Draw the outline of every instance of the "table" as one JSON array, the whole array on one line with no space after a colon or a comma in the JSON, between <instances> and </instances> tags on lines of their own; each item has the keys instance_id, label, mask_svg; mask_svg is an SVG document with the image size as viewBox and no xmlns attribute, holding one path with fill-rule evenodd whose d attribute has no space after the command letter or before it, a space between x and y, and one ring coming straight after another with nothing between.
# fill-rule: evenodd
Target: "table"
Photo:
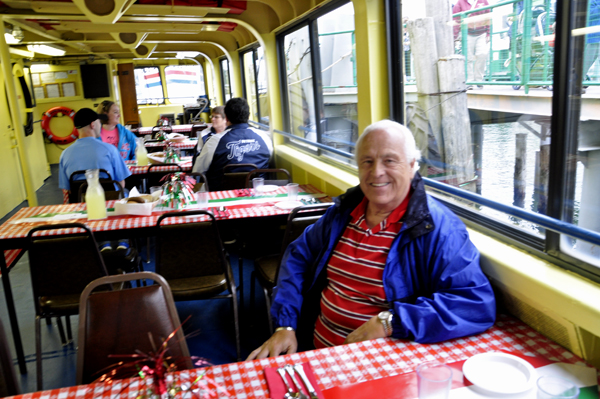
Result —
<instances>
[{"instance_id":1,"label":"table","mask_svg":"<svg viewBox=\"0 0 600 399\"><path fill-rule=\"evenodd\" d=\"M194 148L197 144L198 140L196 139L186 139L180 142L172 142L169 144L173 147L185 150L189 150ZM168 144L165 142L149 142L145 143L145 148L149 148L164 147Z\"/></svg>"},{"instance_id":2,"label":"table","mask_svg":"<svg viewBox=\"0 0 600 399\"><path fill-rule=\"evenodd\" d=\"M112 216L109 212L109 217L103 220L87 221L85 214L79 213L85 210L86 203L67 204L43 206L22 208L4 223L0 227L0 249L3 253L0 257L0 269L15 347L21 374L27 373L25 359L14 304L5 255L5 250L27 248L27 234L34 227L55 223L76 222L84 222L94 233L97 240L102 241L108 241L128 237L147 237L155 235L156 225L159 216L169 210L157 210L149 216L136 216L130 215ZM216 220L237 220L248 218L271 216L280 216L284 217L290 213L291 209L280 209L274 206L275 202L284 200L285 187L281 187L272 194L280 197L268 197L258 198L237 196L243 195L242 190L218 191L209 193L209 206L218 206L223 205L227 207L227 214L222 213L216 216ZM308 185L301 185L300 189L304 196L318 197L323 202L331 202L330 198L312 186ZM164 224L181 224L200 221L203 217L170 218ZM41 214L57 214L49 219L35 217ZM67 229L59 232L53 230L52 234L69 234ZM115 201L107 201L107 207L111 209Z\"/></svg>"},{"instance_id":3,"label":"table","mask_svg":"<svg viewBox=\"0 0 600 399\"><path fill-rule=\"evenodd\" d=\"M165 127L165 131L169 131L169 133L173 132L174 133L190 133L192 129L193 124L183 124L181 125L173 125ZM143 127L132 129L132 132L136 133L139 135L151 134L155 128L157 129L162 126L154 126L152 127Z\"/></svg>"},{"instance_id":4,"label":"table","mask_svg":"<svg viewBox=\"0 0 600 399\"><path fill-rule=\"evenodd\" d=\"M563 362L569 364L586 365L582 360L518 320L504 315L499 315L496 325L480 335L456 339L438 344L420 344L408 341L386 338L266 359L213 366L206 369L206 376L218 383L232 398L269 398L269 392L264 375L265 368L281 366L288 363L309 362L325 399L338 398L337 392L341 387L362 382L379 380L412 372L422 362L433 360L448 363L464 360L476 354L502 350L529 356L534 356L554 362ZM136 378L118 382L112 386L97 384L93 384L52 390L17 396L18 399L63 398L75 399L84 398L119 398L136 397L140 381ZM204 370L196 369L173 373L183 383L189 383L195 380ZM600 380L600 376L596 369L596 383ZM380 392L382 397L387 397L384 392ZM396 387L397 391L401 391L403 387ZM223 393L218 397L226 397ZM351 395L347 397L361 397Z\"/></svg>"},{"instance_id":5,"label":"table","mask_svg":"<svg viewBox=\"0 0 600 399\"><path fill-rule=\"evenodd\" d=\"M138 166L135 160L125 161L127 166L132 173L132 175L136 175L148 173L147 172L150 165L142 166ZM184 172L190 172L192 168L192 157L182 157L182 160L179 164ZM154 171L159 172L164 172L169 171L178 172L179 170L173 166L166 166L156 166L151 169Z\"/></svg>"}]
</instances>

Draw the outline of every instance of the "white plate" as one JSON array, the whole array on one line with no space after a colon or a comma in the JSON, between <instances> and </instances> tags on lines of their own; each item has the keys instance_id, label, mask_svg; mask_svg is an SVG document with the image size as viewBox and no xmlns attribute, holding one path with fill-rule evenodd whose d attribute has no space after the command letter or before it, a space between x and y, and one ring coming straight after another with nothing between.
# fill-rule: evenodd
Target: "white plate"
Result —
<instances>
[{"instance_id":1,"label":"white plate","mask_svg":"<svg viewBox=\"0 0 600 399\"><path fill-rule=\"evenodd\" d=\"M261 193L266 193L274 191L278 189L280 187L276 185L264 185L257 188L257 190Z\"/></svg>"},{"instance_id":2,"label":"white plate","mask_svg":"<svg viewBox=\"0 0 600 399\"><path fill-rule=\"evenodd\" d=\"M465 377L478 388L492 393L507 394L513 394L526 391L532 387L535 382L537 373L531 364L521 358L508 354L496 352L475 355L468 359L463 365L463 372Z\"/></svg>"},{"instance_id":3,"label":"white plate","mask_svg":"<svg viewBox=\"0 0 600 399\"><path fill-rule=\"evenodd\" d=\"M284 202L279 202L274 204L275 207L285 210L290 210L300 206L301 206L305 205L302 202L298 201L282 201Z\"/></svg>"}]
</instances>

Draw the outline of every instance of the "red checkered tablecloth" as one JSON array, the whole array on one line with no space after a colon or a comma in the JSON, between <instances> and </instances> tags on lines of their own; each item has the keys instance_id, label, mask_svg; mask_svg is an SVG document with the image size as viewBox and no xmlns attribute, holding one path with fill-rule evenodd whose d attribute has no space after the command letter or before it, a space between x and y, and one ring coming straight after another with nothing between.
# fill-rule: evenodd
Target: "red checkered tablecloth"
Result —
<instances>
[{"instance_id":1,"label":"red checkered tablecloth","mask_svg":"<svg viewBox=\"0 0 600 399\"><path fill-rule=\"evenodd\" d=\"M125 161L125 162L129 169L132 173L134 175L147 173L149 165L145 166L137 166L135 160ZM184 172L190 172L192 168L192 157L183 157L181 162L179 164ZM176 167L172 166L157 166L152 169L153 171L158 172L171 171L175 172L179 171Z\"/></svg>"},{"instance_id":2,"label":"red checkered tablecloth","mask_svg":"<svg viewBox=\"0 0 600 399\"><path fill-rule=\"evenodd\" d=\"M183 125L174 125L167 127L166 131L169 131L170 128L172 132L176 133L180 133L191 132L193 124L185 124ZM154 128L155 127L141 127L137 129L137 133L141 135L147 134L151 134Z\"/></svg>"},{"instance_id":3,"label":"red checkered tablecloth","mask_svg":"<svg viewBox=\"0 0 600 399\"><path fill-rule=\"evenodd\" d=\"M186 139L180 142L171 142L171 146L176 148L183 149L192 149L196 146L197 142L197 140ZM159 147L163 147L167 144L164 142L148 142L150 143L145 143L145 147L148 148Z\"/></svg>"},{"instance_id":4,"label":"red checkered tablecloth","mask_svg":"<svg viewBox=\"0 0 600 399\"><path fill-rule=\"evenodd\" d=\"M266 359L215 366L206 369L206 376L226 390L232 398L270 398L264 374L265 368L278 367L290 363L310 363L321 390L325 391L329 388L388 377L413 371L422 362L436 360L445 363L450 363L466 359L476 354L502 350L540 357L553 361L587 366L582 360L521 322L508 316L500 315L495 325L484 333L475 336L453 340L437 344L420 344L386 338ZM96 384L59 389L18 396L19 399L56 398L135 398L139 388L140 379L130 379L108 386ZM183 386L194 381L202 369L177 372L170 378L177 377ZM224 393L217 397L227 397Z\"/></svg>"},{"instance_id":5,"label":"red checkered tablecloth","mask_svg":"<svg viewBox=\"0 0 600 399\"><path fill-rule=\"evenodd\" d=\"M110 216L107 219L88 221L86 214L82 213L78 219L60 219L37 221L41 214L60 215L77 213L86 209L86 203L76 203L74 204L53 205L23 208L0 226L0 240L26 237L30 229L40 225L73 222L85 223L93 231L111 231L132 229L155 226L159 216L169 211L156 208L151 216L138 216L132 215ZM227 211L215 215L217 219L237 219L255 217L281 215L289 214L291 209L280 209L275 204L286 199L274 197L285 193L285 187L280 187L272 193L272 197L257 199L250 197L238 197L239 190L209 192L209 207L225 206ZM318 195L321 202L331 202L331 197L322 197L322 193L311 185L300 185L300 192L312 195ZM164 224L181 224L195 222L205 217L182 217L178 218L169 218ZM59 232L53 231L48 234L68 234L69 231L64 230ZM107 201L107 207L112 208L115 201Z\"/></svg>"}]
</instances>

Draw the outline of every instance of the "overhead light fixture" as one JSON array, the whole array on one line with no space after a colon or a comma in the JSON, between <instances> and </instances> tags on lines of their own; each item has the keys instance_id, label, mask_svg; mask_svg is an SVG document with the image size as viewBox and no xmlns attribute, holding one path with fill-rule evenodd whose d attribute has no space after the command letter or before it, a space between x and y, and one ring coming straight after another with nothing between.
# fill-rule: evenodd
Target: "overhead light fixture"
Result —
<instances>
[{"instance_id":1,"label":"overhead light fixture","mask_svg":"<svg viewBox=\"0 0 600 399\"><path fill-rule=\"evenodd\" d=\"M5 35L4 33L6 43L10 45L11 44L18 44L22 42L24 38L24 36L23 32L20 27L16 26L14 26L11 30L9 27L5 27Z\"/></svg>"},{"instance_id":2,"label":"overhead light fixture","mask_svg":"<svg viewBox=\"0 0 600 399\"><path fill-rule=\"evenodd\" d=\"M189 51L183 51L181 52L177 52L176 54L176 58L178 59L189 58L193 58L197 57L200 53L199 52Z\"/></svg>"},{"instance_id":3,"label":"overhead light fixture","mask_svg":"<svg viewBox=\"0 0 600 399\"><path fill-rule=\"evenodd\" d=\"M43 44L39 45L27 45L28 50L33 52L47 55L52 56L65 56L66 50L58 45L50 44Z\"/></svg>"}]
</instances>

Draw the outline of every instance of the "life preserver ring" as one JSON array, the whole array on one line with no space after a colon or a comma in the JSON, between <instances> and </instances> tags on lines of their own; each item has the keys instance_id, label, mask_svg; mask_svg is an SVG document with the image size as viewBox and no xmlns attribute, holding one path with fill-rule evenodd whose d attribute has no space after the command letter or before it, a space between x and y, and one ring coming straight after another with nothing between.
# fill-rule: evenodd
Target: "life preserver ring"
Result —
<instances>
[{"instance_id":1,"label":"life preserver ring","mask_svg":"<svg viewBox=\"0 0 600 399\"><path fill-rule=\"evenodd\" d=\"M73 121L75 113L71 108L65 107L59 106L61 107L54 107L45 112L42 117L41 126L49 140L56 144L68 144L76 140L80 136L78 131L74 126L72 133L67 136L57 136L51 131L50 126L50 122L51 118L59 114L69 116Z\"/></svg>"}]
</instances>

